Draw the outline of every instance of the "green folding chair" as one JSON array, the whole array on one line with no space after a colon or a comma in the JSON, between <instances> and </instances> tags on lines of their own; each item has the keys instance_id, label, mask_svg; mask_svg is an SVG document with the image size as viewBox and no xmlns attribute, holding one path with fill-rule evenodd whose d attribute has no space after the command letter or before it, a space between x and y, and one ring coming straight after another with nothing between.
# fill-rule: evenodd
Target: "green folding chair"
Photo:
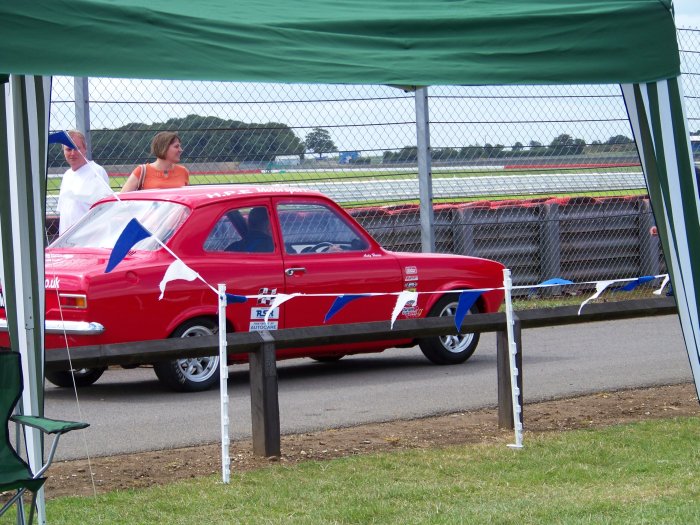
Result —
<instances>
[{"instance_id":1,"label":"green folding chair","mask_svg":"<svg viewBox=\"0 0 700 525\"><path fill-rule=\"evenodd\" d=\"M0 510L0 517L16 504L19 523L24 524L26 515L23 500L24 493L28 490L33 493L28 523L32 523L36 501L36 495L46 479L43 475L52 462L60 436L69 431L89 427L87 423L54 420L41 417L12 415L16 405L22 395L23 385L20 354L15 352L0 352L0 414L3 418L3 432L0 438L0 492L16 491ZM28 464L18 454L10 441L9 421L25 426L36 428L44 433L55 435L47 460L37 472L33 473Z\"/></svg>"}]
</instances>

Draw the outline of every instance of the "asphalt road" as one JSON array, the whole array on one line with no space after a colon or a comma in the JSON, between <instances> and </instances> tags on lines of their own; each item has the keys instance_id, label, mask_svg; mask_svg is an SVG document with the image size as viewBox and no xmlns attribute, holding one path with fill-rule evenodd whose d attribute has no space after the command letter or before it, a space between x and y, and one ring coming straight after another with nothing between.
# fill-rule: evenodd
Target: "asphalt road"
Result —
<instances>
[{"instance_id":1,"label":"asphalt road","mask_svg":"<svg viewBox=\"0 0 700 525\"><path fill-rule=\"evenodd\" d=\"M632 190L646 188L643 172L628 172L624 173L600 171L595 173L559 173L512 175L495 175L471 177L432 178L433 198L471 197L532 195L548 195L562 193ZM352 181L346 182L338 181L299 183L289 184L297 187L320 191L338 202L360 202L380 196L386 201L415 199L419 193L418 180L413 178L399 180Z\"/></svg>"},{"instance_id":2,"label":"asphalt road","mask_svg":"<svg viewBox=\"0 0 700 525\"><path fill-rule=\"evenodd\" d=\"M642 189L646 187L643 172L611 172L601 171L594 173L559 173L512 175L495 175L472 177L461 177L433 178L433 198L502 196L517 195L548 195L562 193L605 191L616 191ZM335 180L304 183L288 183L287 185L321 192L338 202L360 202L368 200L375 200L379 195L384 201L405 200L414 200L419 193L417 177L407 179L392 179L360 181L356 180L344 182ZM49 215L56 214L58 196L47 196L47 211Z\"/></svg>"},{"instance_id":3,"label":"asphalt road","mask_svg":"<svg viewBox=\"0 0 700 525\"><path fill-rule=\"evenodd\" d=\"M293 433L402 418L411 418L492 406L497 404L495 334L484 334L475 355L464 365L441 367L430 364L418 349L393 349L380 354L347 357L336 363L324 364L307 359L279 362L280 413L282 433ZM527 402L596 391L685 382L693 379L676 315L659 317L527 330L523 332L525 423L527 428ZM88 430L71 433L62 439L57 456L62 459L96 456L216 442L220 435L218 389L199 394L179 394L168 391L158 383L152 369L110 370L93 386L79 391L79 408L73 391L46 386L46 417L82 420L92 424ZM229 380L231 435L233 440L250 437L250 407L247 365L231 367Z\"/></svg>"}]
</instances>

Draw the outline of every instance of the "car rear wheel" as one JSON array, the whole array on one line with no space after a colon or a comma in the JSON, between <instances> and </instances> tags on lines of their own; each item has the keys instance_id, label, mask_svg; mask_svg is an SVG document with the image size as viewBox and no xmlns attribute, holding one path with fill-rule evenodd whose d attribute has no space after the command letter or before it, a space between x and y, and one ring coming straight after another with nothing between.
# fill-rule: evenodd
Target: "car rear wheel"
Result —
<instances>
[{"instance_id":1,"label":"car rear wheel","mask_svg":"<svg viewBox=\"0 0 700 525\"><path fill-rule=\"evenodd\" d=\"M186 358L160 362L154 364L154 370L159 380L174 390L182 392L195 392L209 390L219 380L219 356L212 356L192 358ZM215 335L218 331L217 325L212 319L199 318L190 320L182 324L172 333L171 337L176 338L193 337Z\"/></svg>"},{"instance_id":2,"label":"car rear wheel","mask_svg":"<svg viewBox=\"0 0 700 525\"><path fill-rule=\"evenodd\" d=\"M92 385L99 379L106 369L107 368L85 368L72 371L60 371L46 372L45 375L46 379L58 387L71 388L73 387L73 377L74 375L76 387L84 387Z\"/></svg>"},{"instance_id":3,"label":"car rear wheel","mask_svg":"<svg viewBox=\"0 0 700 525\"><path fill-rule=\"evenodd\" d=\"M325 363L333 363L338 361L344 357L344 355L327 355L323 356L316 356L310 357L314 360L318 362Z\"/></svg>"},{"instance_id":4,"label":"car rear wheel","mask_svg":"<svg viewBox=\"0 0 700 525\"><path fill-rule=\"evenodd\" d=\"M462 334L430 337L419 339L418 343L423 353L431 362L441 365L446 365L463 363L471 357L475 351L479 341L479 333ZM433 307L427 315L432 317L439 316L447 316L454 317L457 309L459 295L454 294L444 295ZM478 307L475 305L470 309L470 313L479 313Z\"/></svg>"}]
</instances>

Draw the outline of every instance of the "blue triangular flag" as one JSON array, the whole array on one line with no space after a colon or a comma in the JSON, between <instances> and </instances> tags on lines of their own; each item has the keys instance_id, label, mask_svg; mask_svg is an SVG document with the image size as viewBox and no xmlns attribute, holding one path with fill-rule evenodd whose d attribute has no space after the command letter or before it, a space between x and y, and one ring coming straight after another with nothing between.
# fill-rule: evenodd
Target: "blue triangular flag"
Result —
<instances>
[{"instance_id":1,"label":"blue triangular flag","mask_svg":"<svg viewBox=\"0 0 700 525\"><path fill-rule=\"evenodd\" d=\"M62 144L72 149L77 149L75 144L67 132L63 131L59 131L48 135L48 143L51 144L53 143Z\"/></svg>"},{"instance_id":2,"label":"blue triangular flag","mask_svg":"<svg viewBox=\"0 0 700 525\"><path fill-rule=\"evenodd\" d=\"M573 282L565 279L559 278L553 278L543 282L538 285L534 286L529 290L528 295L534 295L538 293L540 287L544 287L558 285L567 285L574 284Z\"/></svg>"},{"instance_id":3,"label":"blue triangular flag","mask_svg":"<svg viewBox=\"0 0 700 525\"><path fill-rule=\"evenodd\" d=\"M246 296L236 295L234 294L226 293L226 296L227 304L241 303L245 303L247 301L247 297Z\"/></svg>"},{"instance_id":4,"label":"blue triangular flag","mask_svg":"<svg viewBox=\"0 0 700 525\"><path fill-rule=\"evenodd\" d=\"M462 291L459 297L457 309L455 315L455 325L459 333L464 319L464 318L480 296L482 292L472 291Z\"/></svg>"},{"instance_id":5,"label":"blue triangular flag","mask_svg":"<svg viewBox=\"0 0 700 525\"><path fill-rule=\"evenodd\" d=\"M553 278L540 283L540 286L545 285L565 285L574 284L572 281L564 279L558 278Z\"/></svg>"},{"instance_id":6,"label":"blue triangular flag","mask_svg":"<svg viewBox=\"0 0 700 525\"><path fill-rule=\"evenodd\" d=\"M655 279L655 276L642 276L635 280L636 281L631 281L621 287L616 289L616 291L631 291L640 285L646 283Z\"/></svg>"},{"instance_id":7,"label":"blue triangular flag","mask_svg":"<svg viewBox=\"0 0 700 525\"><path fill-rule=\"evenodd\" d=\"M152 234L142 226L140 222L134 217L124 229L117 240L111 254L106 268L105 273L111 272L124 258L135 244L142 240L151 236Z\"/></svg>"},{"instance_id":8,"label":"blue triangular flag","mask_svg":"<svg viewBox=\"0 0 700 525\"><path fill-rule=\"evenodd\" d=\"M368 296L365 294L358 294L356 295L342 295L337 297L333 303L331 307L327 313L324 319L324 324L333 316L345 306L352 301L359 298Z\"/></svg>"}]
</instances>

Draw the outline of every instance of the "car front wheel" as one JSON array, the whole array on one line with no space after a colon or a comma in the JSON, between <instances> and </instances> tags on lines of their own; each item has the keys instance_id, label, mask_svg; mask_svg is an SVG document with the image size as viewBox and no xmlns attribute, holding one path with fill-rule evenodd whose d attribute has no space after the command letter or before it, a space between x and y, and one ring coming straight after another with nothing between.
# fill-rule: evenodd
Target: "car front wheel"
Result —
<instances>
[{"instance_id":1,"label":"car front wheel","mask_svg":"<svg viewBox=\"0 0 700 525\"><path fill-rule=\"evenodd\" d=\"M182 392L195 392L209 390L219 380L219 355L211 356L179 359L154 363L154 370L159 380L174 390ZM214 335L218 332L217 326L213 320L202 318L190 320L182 324L172 333L171 337L178 338Z\"/></svg>"},{"instance_id":2,"label":"car front wheel","mask_svg":"<svg viewBox=\"0 0 700 525\"><path fill-rule=\"evenodd\" d=\"M428 359L435 364L446 365L463 363L473 355L479 342L479 333L462 334L428 337L417 340L421 350ZM427 315L432 317L439 316L447 316L454 317L457 309L459 296L454 294L444 295L433 307ZM470 309L470 313L479 313L479 308L475 305Z\"/></svg>"}]
</instances>

